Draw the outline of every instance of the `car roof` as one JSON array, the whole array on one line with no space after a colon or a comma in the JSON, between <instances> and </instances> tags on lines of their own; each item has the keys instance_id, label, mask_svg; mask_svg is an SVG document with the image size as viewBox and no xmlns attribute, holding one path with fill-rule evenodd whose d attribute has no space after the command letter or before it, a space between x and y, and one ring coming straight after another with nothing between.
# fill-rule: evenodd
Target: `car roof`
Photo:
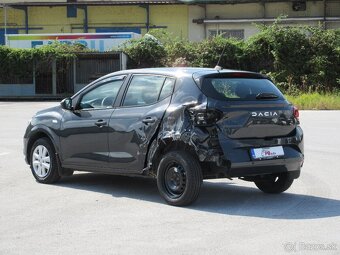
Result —
<instances>
[{"instance_id":1,"label":"car roof","mask_svg":"<svg viewBox=\"0 0 340 255\"><path fill-rule=\"evenodd\" d=\"M213 68L188 67L161 67L159 68L148 68L134 69L124 70L112 73L105 76L106 77L114 75L120 75L133 73L134 74L152 74L167 75L177 77L189 76L192 77L195 73L195 77L199 77L205 75L211 74L226 73L231 73L238 72L255 74L252 72L237 70L227 69L217 70Z\"/></svg>"},{"instance_id":2,"label":"car roof","mask_svg":"<svg viewBox=\"0 0 340 255\"><path fill-rule=\"evenodd\" d=\"M152 68L130 69L113 72L101 77L96 80L92 82L87 86L76 93L72 98L76 96L82 92L85 88L93 84L114 76L122 75L137 74L150 74L170 76L178 78L181 77L185 77L190 78L199 79L204 76L207 76L217 74L240 73L254 74L256 76L265 78L265 76L261 74L253 72L245 71L238 70L228 69L217 70L213 68L189 67L161 67L157 68ZM200 87L200 84L195 83Z\"/></svg>"}]
</instances>

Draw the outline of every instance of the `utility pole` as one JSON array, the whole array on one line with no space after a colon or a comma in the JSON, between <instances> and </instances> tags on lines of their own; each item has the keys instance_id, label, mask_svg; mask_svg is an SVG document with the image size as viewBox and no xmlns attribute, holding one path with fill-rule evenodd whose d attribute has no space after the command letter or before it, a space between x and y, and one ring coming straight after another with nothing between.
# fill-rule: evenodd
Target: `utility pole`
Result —
<instances>
[{"instance_id":1,"label":"utility pole","mask_svg":"<svg viewBox=\"0 0 340 255\"><path fill-rule=\"evenodd\" d=\"M4 13L4 33L5 41L5 45L7 45L7 36L6 38L7 32L7 7L4 3L3 7Z\"/></svg>"}]
</instances>

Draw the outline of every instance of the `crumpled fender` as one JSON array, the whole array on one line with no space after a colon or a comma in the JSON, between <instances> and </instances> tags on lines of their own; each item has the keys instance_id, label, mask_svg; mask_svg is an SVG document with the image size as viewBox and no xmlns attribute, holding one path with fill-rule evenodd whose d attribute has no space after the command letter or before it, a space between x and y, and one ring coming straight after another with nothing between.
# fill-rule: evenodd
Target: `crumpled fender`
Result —
<instances>
[{"instance_id":1,"label":"crumpled fender","mask_svg":"<svg viewBox=\"0 0 340 255\"><path fill-rule=\"evenodd\" d=\"M182 104L172 104L166 111L156 137L150 145L147 160L147 166L152 169L152 165L157 163L157 161L167 148L174 148L189 150L196 155L200 162L215 162L218 166L222 165L222 151L219 145L217 133L217 126L213 125L208 127L195 125L195 112L198 110L206 109L207 99L205 98L199 101Z\"/></svg>"}]
</instances>

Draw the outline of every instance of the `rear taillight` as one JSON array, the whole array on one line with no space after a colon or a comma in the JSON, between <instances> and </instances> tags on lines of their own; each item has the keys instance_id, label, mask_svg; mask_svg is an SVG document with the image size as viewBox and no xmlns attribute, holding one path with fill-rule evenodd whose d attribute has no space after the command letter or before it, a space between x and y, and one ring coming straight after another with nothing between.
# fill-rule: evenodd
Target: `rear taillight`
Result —
<instances>
[{"instance_id":1,"label":"rear taillight","mask_svg":"<svg viewBox=\"0 0 340 255\"><path fill-rule=\"evenodd\" d=\"M293 109L293 114L296 119L299 119L299 112L298 108L294 106Z\"/></svg>"},{"instance_id":2,"label":"rear taillight","mask_svg":"<svg viewBox=\"0 0 340 255\"><path fill-rule=\"evenodd\" d=\"M195 125L200 126L209 126L215 124L222 116L221 112L217 110L202 110L198 111L193 111L192 114Z\"/></svg>"}]
</instances>

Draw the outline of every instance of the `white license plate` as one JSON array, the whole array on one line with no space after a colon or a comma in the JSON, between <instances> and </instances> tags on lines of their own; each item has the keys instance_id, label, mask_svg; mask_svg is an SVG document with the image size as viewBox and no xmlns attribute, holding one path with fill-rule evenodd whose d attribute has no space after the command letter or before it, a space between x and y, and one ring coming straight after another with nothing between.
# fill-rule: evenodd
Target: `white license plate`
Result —
<instances>
[{"instance_id":1,"label":"white license plate","mask_svg":"<svg viewBox=\"0 0 340 255\"><path fill-rule=\"evenodd\" d=\"M283 146L277 146L275 147L258 148L254 148L250 150L251 154L251 157L254 159L268 159L280 157L284 156Z\"/></svg>"}]
</instances>

